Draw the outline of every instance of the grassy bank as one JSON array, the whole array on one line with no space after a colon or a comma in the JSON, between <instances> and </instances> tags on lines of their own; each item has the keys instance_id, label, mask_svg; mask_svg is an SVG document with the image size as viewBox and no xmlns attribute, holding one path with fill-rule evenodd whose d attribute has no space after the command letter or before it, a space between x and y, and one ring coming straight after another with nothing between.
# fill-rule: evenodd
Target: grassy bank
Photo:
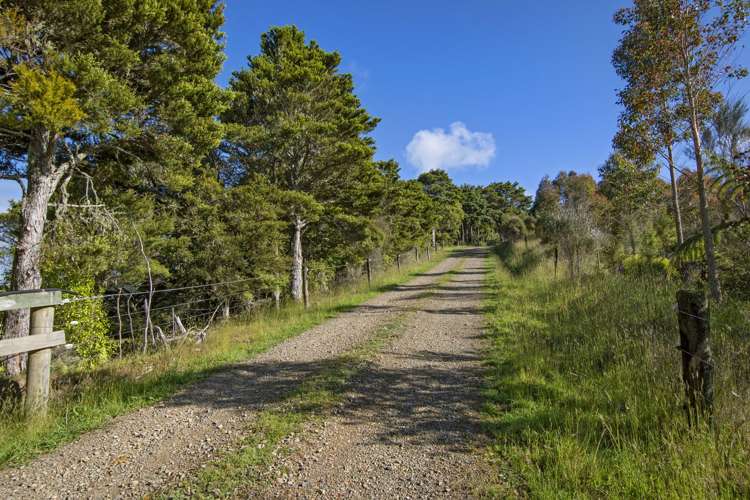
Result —
<instances>
[{"instance_id":1,"label":"grassy bank","mask_svg":"<svg viewBox=\"0 0 750 500\"><path fill-rule=\"evenodd\" d=\"M433 266L450 251L444 250L430 260L414 265L400 273L393 269L374 278L372 289L368 288L366 281L339 290L332 295L313 298L313 305L308 311L290 304L278 312L272 310L257 312L252 317L236 319L211 329L206 342L200 345L187 344L148 354L130 356L122 360L114 360L97 369L63 374L53 374L53 392L48 416L31 422L25 421L19 412L0 414L0 467L19 463L64 444L85 432L102 426L114 417L154 403L173 394L182 387L236 362L248 359L301 332L386 290Z\"/></svg>"},{"instance_id":2,"label":"grassy bank","mask_svg":"<svg viewBox=\"0 0 750 500\"><path fill-rule=\"evenodd\" d=\"M537 249L525 250L507 246L499 249L490 283L492 292L487 311L492 328L485 412L486 425L493 438L492 452L510 473L510 485L535 498L625 497L630 498L702 498L750 496L750 429L748 425L750 393L749 368L750 313L747 304L729 301L712 311L712 344L716 366L716 429L687 427L683 407L676 313L673 308L677 284L658 278L634 278L604 273L583 278L580 282L554 278L552 268Z\"/></svg>"}]
</instances>

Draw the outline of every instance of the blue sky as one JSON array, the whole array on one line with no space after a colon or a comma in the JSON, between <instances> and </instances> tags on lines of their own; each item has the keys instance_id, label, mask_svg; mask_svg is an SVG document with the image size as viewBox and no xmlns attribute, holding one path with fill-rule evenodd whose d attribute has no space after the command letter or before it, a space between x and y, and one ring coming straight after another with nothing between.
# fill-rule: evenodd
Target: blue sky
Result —
<instances>
[{"instance_id":1,"label":"blue sky","mask_svg":"<svg viewBox=\"0 0 750 500\"><path fill-rule=\"evenodd\" d=\"M518 181L532 193L543 175L571 169L593 173L608 157L619 111L615 91L622 85L609 62L621 30L611 20L615 10L630 3L626 0L539 0L535 2L512 2L508 0L467 0L459 3L442 0L380 0L376 2L276 0L272 2L226 0L225 23L227 59L218 83L225 85L233 71L245 67L247 54L258 54L260 34L273 25L295 24L325 49L339 51L343 58L342 70L353 74L357 92L370 113L383 119L374 134L380 159L394 158L401 164L404 177L415 177L421 168L442 164L480 163L484 166L465 165L447 169L457 183L483 184L505 180ZM0 182L0 207L19 194L16 184ZM737 83L731 94L742 95L750 85L748 81ZM750 62L743 52L739 62ZM418 136L407 155L407 146Z\"/></svg>"}]
</instances>

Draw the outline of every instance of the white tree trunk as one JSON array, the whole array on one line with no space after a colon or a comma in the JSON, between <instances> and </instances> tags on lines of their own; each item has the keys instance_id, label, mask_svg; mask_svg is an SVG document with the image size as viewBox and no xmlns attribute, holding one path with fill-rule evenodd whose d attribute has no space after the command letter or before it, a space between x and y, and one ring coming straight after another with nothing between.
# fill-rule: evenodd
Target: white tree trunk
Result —
<instances>
[{"instance_id":1,"label":"white tree trunk","mask_svg":"<svg viewBox=\"0 0 750 500\"><path fill-rule=\"evenodd\" d=\"M292 268L291 293L293 300L299 302L303 301L303 254L301 237L305 224L303 220L295 216L294 225L294 231L292 241Z\"/></svg>"},{"instance_id":2,"label":"white tree trunk","mask_svg":"<svg viewBox=\"0 0 750 500\"><path fill-rule=\"evenodd\" d=\"M437 249L436 234L436 230L433 226L432 230L432 234L431 237L432 241L432 245L433 249Z\"/></svg>"},{"instance_id":3,"label":"white tree trunk","mask_svg":"<svg viewBox=\"0 0 750 500\"><path fill-rule=\"evenodd\" d=\"M721 301L721 290L719 281L714 248L714 244L708 205L708 199L705 187L702 148L697 113L690 89L688 93L692 110L691 115L691 135L695 153L697 185L699 196L699 205L705 252L707 267L707 278L711 297L716 301Z\"/></svg>"},{"instance_id":4,"label":"white tree trunk","mask_svg":"<svg viewBox=\"0 0 750 500\"><path fill-rule=\"evenodd\" d=\"M50 133L38 130L34 135L29 148L27 189L21 204L21 227L13 262L11 284L11 290L24 290L40 288L42 283L40 269L44 231L47 215L47 206L59 180L59 175L55 172L53 163L54 139ZM4 339L27 336L29 331L30 310L7 311L4 327ZM13 376L19 374L25 367L26 355L17 355L7 359L5 365L7 374Z\"/></svg>"},{"instance_id":5,"label":"white tree trunk","mask_svg":"<svg viewBox=\"0 0 750 500\"><path fill-rule=\"evenodd\" d=\"M681 52L684 78L684 83L690 115L690 129L695 157L697 187L699 195L699 206L707 268L707 279L711 296L716 302L721 301L721 292L716 262L708 203L704 180L704 170L700 132L700 126L697 105L695 98L691 73L691 58L686 48L687 44L683 43L682 54ZM685 36L683 33L683 41Z\"/></svg>"}]
</instances>

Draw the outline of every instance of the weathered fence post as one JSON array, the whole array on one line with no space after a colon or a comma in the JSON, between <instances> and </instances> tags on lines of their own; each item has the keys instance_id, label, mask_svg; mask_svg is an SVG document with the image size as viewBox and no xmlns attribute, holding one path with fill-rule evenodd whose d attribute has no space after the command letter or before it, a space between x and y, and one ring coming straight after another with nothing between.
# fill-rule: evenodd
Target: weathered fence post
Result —
<instances>
[{"instance_id":1,"label":"weathered fence post","mask_svg":"<svg viewBox=\"0 0 750 500\"><path fill-rule=\"evenodd\" d=\"M401 268L400 261L400 254L397 254L396 257L397 270L400 272Z\"/></svg>"},{"instance_id":2,"label":"weathered fence post","mask_svg":"<svg viewBox=\"0 0 750 500\"><path fill-rule=\"evenodd\" d=\"M682 378L685 388L687 400L685 408L690 426L697 423L700 417L707 417L710 424L712 419L713 401L713 370L712 357L709 343L710 335L710 319L707 298L705 292L698 291L681 290L677 292L678 320L680 339L679 349L682 357Z\"/></svg>"},{"instance_id":3,"label":"weathered fence post","mask_svg":"<svg viewBox=\"0 0 750 500\"><path fill-rule=\"evenodd\" d=\"M27 390L25 406L27 414L42 415L46 414L49 395L49 386L52 348L46 348L29 352L27 370ZM54 318L54 306L31 308L30 321L30 335L48 335L53 332Z\"/></svg>"},{"instance_id":4,"label":"weathered fence post","mask_svg":"<svg viewBox=\"0 0 750 500\"><path fill-rule=\"evenodd\" d=\"M366 268L368 283L368 288L371 288L372 275L371 272L371 259L368 257L366 261Z\"/></svg>"},{"instance_id":5,"label":"weathered fence post","mask_svg":"<svg viewBox=\"0 0 750 500\"><path fill-rule=\"evenodd\" d=\"M62 303L61 290L35 290L16 292L9 292L0 294L0 311L6 311L24 309L30 309L30 336L0 340L0 356L5 356L28 352L27 375L25 409L28 416L46 414L49 391L49 387L52 347L65 343L64 332L53 332L54 320L54 306Z\"/></svg>"},{"instance_id":6,"label":"weathered fence post","mask_svg":"<svg viewBox=\"0 0 750 500\"><path fill-rule=\"evenodd\" d=\"M415 247L415 259L418 263L419 259L419 248L417 247Z\"/></svg>"}]
</instances>

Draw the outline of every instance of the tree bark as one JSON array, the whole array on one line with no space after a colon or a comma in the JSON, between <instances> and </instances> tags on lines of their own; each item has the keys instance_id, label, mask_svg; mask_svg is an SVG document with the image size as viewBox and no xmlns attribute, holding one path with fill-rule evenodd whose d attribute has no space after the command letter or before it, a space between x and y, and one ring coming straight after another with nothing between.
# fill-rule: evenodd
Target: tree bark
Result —
<instances>
[{"instance_id":1,"label":"tree bark","mask_svg":"<svg viewBox=\"0 0 750 500\"><path fill-rule=\"evenodd\" d=\"M42 286L40 264L44 231L47 217L47 208L49 201L59 182L59 174L55 171L53 162L54 150L54 135L46 131L36 131L33 135L28 152L28 163L27 190L21 204L21 222L19 238L16 245L12 269L11 290L20 290L37 289ZM28 336L29 332L30 311L26 310L7 311L4 327L4 339ZM26 355L19 355L8 358L5 363L6 373L11 376L17 375L25 369Z\"/></svg>"},{"instance_id":2,"label":"tree bark","mask_svg":"<svg viewBox=\"0 0 750 500\"><path fill-rule=\"evenodd\" d=\"M303 295L303 251L301 238L305 223L301 218L295 216L294 223L294 231L292 241L292 268L291 291L292 298L297 302L302 302L304 298Z\"/></svg>"},{"instance_id":3,"label":"tree bark","mask_svg":"<svg viewBox=\"0 0 750 500\"><path fill-rule=\"evenodd\" d=\"M432 230L432 234L431 237L432 241L432 245L433 249L437 250L436 231L436 230L433 226Z\"/></svg>"},{"instance_id":4,"label":"tree bark","mask_svg":"<svg viewBox=\"0 0 750 500\"><path fill-rule=\"evenodd\" d=\"M668 143L667 148L668 157L667 155L670 177L672 201L678 244L684 244L684 235L681 215L681 211L679 203L679 195L677 185L673 155L672 145Z\"/></svg>"}]
</instances>

